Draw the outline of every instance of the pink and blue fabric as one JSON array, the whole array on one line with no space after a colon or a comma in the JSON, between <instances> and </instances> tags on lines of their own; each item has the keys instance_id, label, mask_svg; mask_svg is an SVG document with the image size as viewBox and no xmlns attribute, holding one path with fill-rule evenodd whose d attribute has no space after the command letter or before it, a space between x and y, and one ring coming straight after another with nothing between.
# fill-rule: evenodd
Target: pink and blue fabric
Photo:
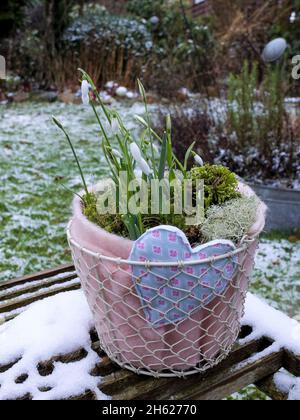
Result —
<instances>
[{"instance_id":1,"label":"pink and blue fabric","mask_svg":"<svg viewBox=\"0 0 300 420\"><path fill-rule=\"evenodd\" d=\"M145 266L132 266L133 278L137 292L141 299L146 318L153 326L158 327L178 322L189 317L193 312L206 306L218 296L222 296L236 273L238 265L238 256L226 256L213 262L206 262L207 259L224 255L236 250L235 245L230 241L218 240L197 247L193 250L184 232L174 227L168 226L160 226L149 230L136 241L132 249L129 259L130 261L145 262ZM171 267L152 267L148 270L146 262L178 263ZM184 263L182 268L179 263Z\"/></svg>"}]
</instances>

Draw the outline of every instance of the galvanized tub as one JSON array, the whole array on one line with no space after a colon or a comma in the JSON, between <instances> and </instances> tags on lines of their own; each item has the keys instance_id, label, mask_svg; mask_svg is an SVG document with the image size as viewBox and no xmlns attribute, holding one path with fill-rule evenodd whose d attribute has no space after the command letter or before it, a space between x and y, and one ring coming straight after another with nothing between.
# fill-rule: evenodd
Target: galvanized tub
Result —
<instances>
[{"instance_id":1,"label":"galvanized tub","mask_svg":"<svg viewBox=\"0 0 300 420\"><path fill-rule=\"evenodd\" d=\"M251 187L264 202L265 202L269 209L267 220L266 229L268 231L274 230L287 231L296 230L294 229L300 230L300 191L288 189L284 189L255 184L251 184Z\"/></svg>"}]
</instances>

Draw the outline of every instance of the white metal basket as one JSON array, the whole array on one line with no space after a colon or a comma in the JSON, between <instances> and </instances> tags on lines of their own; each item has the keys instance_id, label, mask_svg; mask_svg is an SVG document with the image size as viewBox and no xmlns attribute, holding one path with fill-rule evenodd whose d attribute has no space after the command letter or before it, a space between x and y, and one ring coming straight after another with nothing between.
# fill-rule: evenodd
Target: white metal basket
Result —
<instances>
[{"instance_id":1,"label":"white metal basket","mask_svg":"<svg viewBox=\"0 0 300 420\"><path fill-rule=\"evenodd\" d=\"M142 262L130 261L96 253L84 247L72 237L72 221L68 228L68 239L76 269L81 281L83 289L93 314L102 349L106 352L110 359L122 367L137 373L158 377L182 377L207 370L217 365L228 356L240 332L240 322L243 315L244 304L250 276L252 271L257 243L256 239L245 239L236 251L216 257L190 262ZM150 273L159 276L157 268L169 267L174 274L168 278L161 276L161 281L176 295L183 291L172 280L182 273L195 283L202 286L202 275L195 277L187 268L191 266L203 266L206 270L217 270L222 279L226 277L224 265L221 264L224 259L231 260L236 264L235 274L229 282L225 290L220 293L217 288L209 289L210 299L198 299L198 306L191 311L187 311L179 321L172 321L168 317L168 322L155 326L148 321L146 309L151 307L151 301L144 302L136 289L141 279L133 274L135 267L142 268L144 273ZM193 289L188 292L184 289L185 299L188 293L193 293ZM161 290L155 290L157 297ZM178 305L177 298L173 304ZM169 301L173 299L169 296Z\"/></svg>"}]
</instances>

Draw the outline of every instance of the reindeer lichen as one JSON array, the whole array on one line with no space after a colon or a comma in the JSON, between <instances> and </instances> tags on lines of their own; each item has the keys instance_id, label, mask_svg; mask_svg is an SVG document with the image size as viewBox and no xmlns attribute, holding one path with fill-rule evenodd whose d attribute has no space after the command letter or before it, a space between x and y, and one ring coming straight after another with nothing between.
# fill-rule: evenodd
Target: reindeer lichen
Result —
<instances>
[{"instance_id":1,"label":"reindeer lichen","mask_svg":"<svg viewBox=\"0 0 300 420\"><path fill-rule=\"evenodd\" d=\"M250 198L244 197L235 199L227 202L220 206L213 205L208 209L205 221L201 227L201 231L204 237L205 241L220 239L232 240L234 243L238 244L243 237L249 232L249 230L256 220L257 211L259 203L259 199L255 196Z\"/></svg>"}]
</instances>

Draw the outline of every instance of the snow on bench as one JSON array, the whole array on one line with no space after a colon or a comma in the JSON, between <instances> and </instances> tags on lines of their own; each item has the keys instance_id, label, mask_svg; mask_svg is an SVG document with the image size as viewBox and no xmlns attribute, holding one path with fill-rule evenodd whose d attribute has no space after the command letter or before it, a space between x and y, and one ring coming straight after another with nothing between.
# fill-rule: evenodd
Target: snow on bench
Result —
<instances>
[{"instance_id":1,"label":"snow on bench","mask_svg":"<svg viewBox=\"0 0 300 420\"><path fill-rule=\"evenodd\" d=\"M300 399L300 324L268 305L258 298L249 293L246 302L246 308L241 335L232 353L225 362L203 375L194 375L187 379L157 379L140 376L120 368L110 361L101 349L94 327L92 316L80 286L79 280L72 266L66 266L36 274L18 280L0 284L0 338L0 400L11 399L32 399L36 400L77 399L221 399L253 383L260 389L273 399Z\"/></svg>"}]
</instances>

